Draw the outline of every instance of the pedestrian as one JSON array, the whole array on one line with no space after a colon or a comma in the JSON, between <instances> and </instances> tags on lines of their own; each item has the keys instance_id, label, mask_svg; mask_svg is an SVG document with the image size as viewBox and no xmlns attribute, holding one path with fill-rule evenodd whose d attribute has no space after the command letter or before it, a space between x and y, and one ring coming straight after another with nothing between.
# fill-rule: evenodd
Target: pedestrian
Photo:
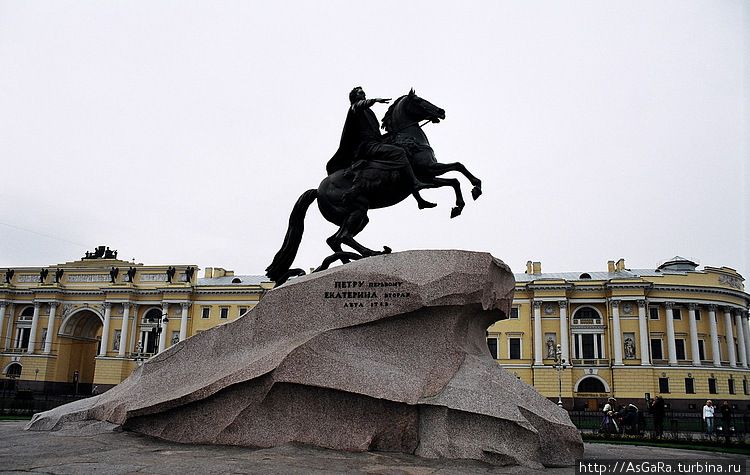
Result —
<instances>
[{"instance_id":1,"label":"pedestrian","mask_svg":"<svg viewBox=\"0 0 750 475\"><path fill-rule=\"evenodd\" d=\"M714 417L715 409L711 400L707 400L705 405L703 406L702 415L706 428L706 435L712 435L714 428Z\"/></svg>"},{"instance_id":2,"label":"pedestrian","mask_svg":"<svg viewBox=\"0 0 750 475\"><path fill-rule=\"evenodd\" d=\"M722 427L721 429L725 437L726 444L730 444L732 425L732 411L731 406L728 401L725 400L721 405L720 410L722 421Z\"/></svg>"},{"instance_id":3,"label":"pedestrian","mask_svg":"<svg viewBox=\"0 0 750 475\"><path fill-rule=\"evenodd\" d=\"M660 438L663 433L663 424L665 413L665 404L663 399L661 396L657 396L652 402L650 407L653 418L654 425L654 429L656 438Z\"/></svg>"},{"instance_id":4,"label":"pedestrian","mask_svg":"<svg viewBox=\"0 0 750 475\"><path fill-rule=\"evenodd\" d=\"M607 433L617 433L619 430L615 420L616 398L610 397L602 410L603 414L602 423L601 422L600 432Z\"/></svg>"}]
</instances>

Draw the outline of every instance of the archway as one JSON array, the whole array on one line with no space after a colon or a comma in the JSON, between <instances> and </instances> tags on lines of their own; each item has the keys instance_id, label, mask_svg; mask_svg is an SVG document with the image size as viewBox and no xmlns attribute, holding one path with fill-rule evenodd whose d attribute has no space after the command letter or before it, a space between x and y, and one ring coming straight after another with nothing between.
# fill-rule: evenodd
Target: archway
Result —
<instances>
[{"instance_id":1,"label":"archway","mask_svg":"<svg viewBox=\"0 0 750 475\"><path fill-rule=\"evenodd\" d=\"M16 380L20 378L22 371L22 365L17 362L12 362L3 369L3 375L5 376L2 387L3 397L5 397L8 393L12 394L12 393L16 388Z\"/></svg>"},{"instance_id":2,"label":"archway","mask_svg":"<svg viewBox=\"0 0 750 475\"><path fill-rule=\"evenodd\" d=\"M69 383L65 391L81 394L90 394L93 383L97 356L101 342L101 334L103 327L103 318L94 309L87 308L76 311L67 316L61 324L58 334L58 362L55 381Z\"/></svg>"},{"instance_id":3,"label":"archway","mask_svg":"<svg viewBox=\"0 0 750 475\"><path fill-rule=\"evenodd\" d=\"M590 393L609 393L609 387L606 381L600 377L595 375L587 375L580 379L577 383L575 387L575 392Z\"/></svg>"}]
</instances>

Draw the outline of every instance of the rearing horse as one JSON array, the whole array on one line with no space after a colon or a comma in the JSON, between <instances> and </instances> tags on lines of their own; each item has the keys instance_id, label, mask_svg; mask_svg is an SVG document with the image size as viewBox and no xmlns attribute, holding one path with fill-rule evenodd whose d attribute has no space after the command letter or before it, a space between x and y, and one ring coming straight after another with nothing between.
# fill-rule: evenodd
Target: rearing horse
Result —
<instances>
[{"instance_id":1,"label":"rearing horse","mask_svg":"<svg viewBox=\"0 0 750 475\"><path fill-rule=\"evenodd\" d=\"M284 242L266 271L266 275L279 286L290 277L305 274L302 269L290 269L304 233L304 218L309 205L317 199L320 212L326 220L339 226L339 230L325 241L335 253L326 258L317 270L325 269L337 259L345 263L361 258L391 252L385 245L383 251L375 251L360 244L354 238L369 223L368 210L388 207L397 204L412 194L409 180L397 170L384 170L365 161L358 161L346 169L336 171L323 179L318 188L305 191L299 198L293 208ZM419 121L426 120L436 123L445 118L444 110L417 96L413 89L408 94L399 98L390 106L383 119L383 128L388 132L384 139L405 149L414 172L421 181L428 184L430 188L453 186L456 196L456 205L451 212L452 219L460 214L464 204L458 180L437 177L450 171L459 171L473 184L472 195L475 200L481 195L481 181L473 175L460 163L444 164L438 163L427 138L419 125ZM345 245L357 252L344 252L341 245Z\"/></svg>"}]
</instances>

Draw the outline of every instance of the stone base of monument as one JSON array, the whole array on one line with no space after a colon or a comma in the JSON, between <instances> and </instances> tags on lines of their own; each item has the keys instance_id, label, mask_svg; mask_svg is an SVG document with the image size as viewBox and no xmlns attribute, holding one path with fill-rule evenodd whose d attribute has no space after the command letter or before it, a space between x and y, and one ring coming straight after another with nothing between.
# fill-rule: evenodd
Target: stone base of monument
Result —
<instances>
[{"instance_id":1,"label":"stone base of monument","mask_svg":"<svg viewBox=\"0 0 750 475\"><path fill-rule=\"evenodd\" d=\"M196 335L151 358L119 385L104 394L37 414L26 429L53 430L83 421L107 421L129 430L177 442L270 447L294 442L347 451L395 451L431 457L476 459L499 465L517 464L531 467L572 465L583 453L582 441L566 412L496 364L489 353L485 339L487 326L509 315L514 287L513 274L503 262L485 253L458 251L411 251L368 258L297 279L269 292L247 316Z\"/></svg>"}]
</instances>

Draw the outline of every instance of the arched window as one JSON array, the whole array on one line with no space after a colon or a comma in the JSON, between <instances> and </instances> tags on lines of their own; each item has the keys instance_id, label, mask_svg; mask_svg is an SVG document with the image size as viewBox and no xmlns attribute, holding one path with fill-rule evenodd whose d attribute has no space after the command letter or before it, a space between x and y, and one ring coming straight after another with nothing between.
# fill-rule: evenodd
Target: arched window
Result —
<instances>
[{"instance_id":1,"label":"arched window","mask_svg":"<svg viewBox=\"0 0 750 475\"><path fill-rule=\"evenodd\" d=\"M597 378L591 377L587 377L580 381L577 392L594 393L603 393L607 392L605 387L602 381Z\"/></svg>"},{"instance_id":2,"label":"arched window","mask_svg":"<svg viewBox=\"0 0 750 475\"><path fill-rule=\"evenodd\" d=\"M576 310L573 317L575 319L586 319L599 320L600 318L599 314L591 307L583 307Z\"/></svg>"},{"instance_id":3,"label":"arched window","mask_svg":"<svg viewBox=\"0 0 750 475\"><path fill-rule=\"evenodd\" d=\"M27 306L27 307L23 309L19 317L19 320L32 320L34 311L34 307L32 306Z\"/></svg>"},{"instance_id":4,"label":"arched window","mask_svg":"<svg viewBox=\"0 0 750 475\"><path fill-rule=\"evenodd\" d=\"M11 363L7 368L6 373L6 377L12 379L16 379L20 377L22 369L21 365L17 363Z\"/></svg>"}]
</instances>

